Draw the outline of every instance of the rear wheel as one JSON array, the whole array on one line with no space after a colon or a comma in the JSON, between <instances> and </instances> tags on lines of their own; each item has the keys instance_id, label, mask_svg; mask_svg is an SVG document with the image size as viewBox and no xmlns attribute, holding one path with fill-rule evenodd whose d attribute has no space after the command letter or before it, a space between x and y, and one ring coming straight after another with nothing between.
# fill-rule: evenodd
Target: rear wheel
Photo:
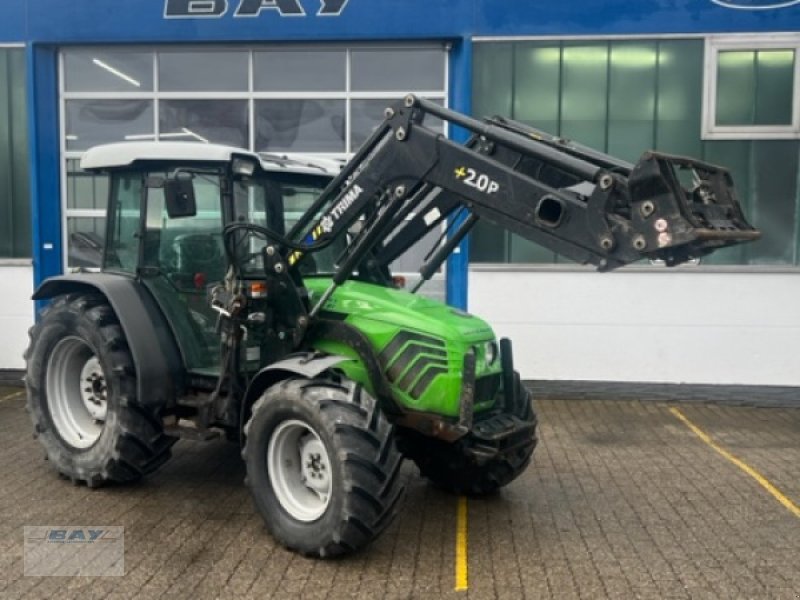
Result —
<instances>
[{"instance_id":1,"label":"rear wheel","mask_svg":"<svg viewBox=\"0 0 800 600\"><path fill-rule=\"evenodd\" d=\"M344 554L363 547L382 532L394 517L403 489L399 476L402 457L395 447L394 430L371 396L359 385L349 381L291 379L277 384L268 389L253 406L252 415L245 428L245 448L243 453L247 470L247 482L256 506L272 535L285 546L306 555L322 557Z\"/></svg>"},{"instance_id":2,"label":"rear wheel","mask_svg":"<svg viewBox=\"0 0 800 600\"><path fill-rule=\"evenodd\" d=\"M466 453L469 440L462 440L456 443L450 443L428 438L422 440L416 439L410 443L407 454L417 465L422 476L430 480L434 485L458 494L481 495L492 493L509 484L525 471L529 464L537 442L535 430L537 420L531 401L530 393L516 377L518 404L514 414L519 418L533 423L530 436L516 445L515 449L504 452L494 458L484 462L478 462Z\"/></svg>"},{"instance_id":3,"label":"rear wheel","mask_svg":"<svg viewBox=\"0 0 800 600\"><path fill-rule=\"evenodd\" d=\"M134 366L124 334L115 315L102 296L90 293L57 297L31 330L31 345L26 353L27 371L26 382L28 395L27 406L34 425L34 432L44 447L49 460L60 473L76 482L82 481L92 486L108 481L125 482L135 480L157 468L168 459L175 439L164 435L162 426L156 414L139 404Z\"/></svg>"}]
</instances>

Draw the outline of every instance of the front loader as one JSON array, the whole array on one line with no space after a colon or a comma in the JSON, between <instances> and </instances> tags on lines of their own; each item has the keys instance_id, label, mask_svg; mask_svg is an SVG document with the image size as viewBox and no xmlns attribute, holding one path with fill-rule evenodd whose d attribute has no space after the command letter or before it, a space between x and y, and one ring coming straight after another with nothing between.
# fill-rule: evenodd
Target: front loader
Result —
<instances>
[{"instance_id":1,"label":"front loader","mask_svg":"<svg viewBox=\"0 0 800 600\"><path fill-rule=\"evenodd\" d=\"M526 469L536 444L536 418L528 392L514 369L510 340L497 340L484 320L416 294L479 220L491 222L575 260L607 271L641 259L662 260L669 267L760 235L745 221L726 169L686 158L648 152L634 165L500 117L478 121L410 95L386 110L385 119L349 163L304 162L214 145L140 142L96 147L83 155L82 169L110 174L107 230L101 270L48 278L36 291L33 299L50 301L32 330L27 359L28 406L36 433L54 467L67 478L90 485L137 480L165 463L177 438L207 440L224 436L241 444L251 495L270 532L284 545L303 554L324 557L359 549L379 534L395 515L402 492L401 462L409 457L435 485L458 493L485 494L509 484ZM413 245L437 231L442 233L421 264L418 283L406 291L390 266ZM473 133L465 145L458 144L424 126L425 115L433 115Z\"/></svg>"}]
</instances>

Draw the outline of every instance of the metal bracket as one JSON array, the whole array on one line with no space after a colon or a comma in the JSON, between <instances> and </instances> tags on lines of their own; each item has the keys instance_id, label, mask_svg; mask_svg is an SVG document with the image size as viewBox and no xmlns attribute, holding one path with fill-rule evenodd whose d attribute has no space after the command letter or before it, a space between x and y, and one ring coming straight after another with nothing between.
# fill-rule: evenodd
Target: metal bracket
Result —
<instances>
[{"instance_id":1,"label":"metal bracket","mask_svg":"<svg viewBox=\"0 0 800 600\"><path fill-rule=\"evenodd\" d=\"M476 358L473 350L470 350L465 354L462 373L462 385L460 397L459 418L458 426L466 431L471 430L473 422L475 391L475 378Z\"/></svg>"}]
</instances>

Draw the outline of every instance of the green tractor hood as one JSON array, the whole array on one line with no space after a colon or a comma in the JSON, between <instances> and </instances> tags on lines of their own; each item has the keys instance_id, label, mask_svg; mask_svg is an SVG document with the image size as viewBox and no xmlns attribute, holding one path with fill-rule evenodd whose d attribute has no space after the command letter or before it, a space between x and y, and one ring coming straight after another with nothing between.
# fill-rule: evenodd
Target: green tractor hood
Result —
<instances>
[{"instance_id":1,"label":"green tractor hood","mask_svg":"<svg viewBox=\"0 0 800 600\"><path fill-rule=\"evenodd\" d=\"M433 300L404 291L351 280L339 287L321 310L322 317L335 315L364 334L372 344L382 370L392 387L395 400L409 409L454 417L458 414L464 357L471 349L476 355L476 379L490 377L498 382L501 369L497 346L492 328L481 319ZM353 358L353 362L342 367L349 377L370 387L369 378L355 351L344 344L330 340L316 340L313 345L320 350ZM332 283L328 278L315 277L304 279L312 305ZM492 405L494 392L476 400L475 409L479 411Z\"/></svg>"},{"instance_id":2,"label":"green tractor hood","mask_svg":"<svg viewBox=\"0 0 800 600\"><path fill-rule=\"evenodd\" d=\"M350 318L365 319L416 331L453 342L470 343L492 340L494 336L492 329L484 320L434 300L402 290L389 288L351 280L340 286L322 309L327 312L333 312L346 315ZM307 278L305 283L310 295L312 305L332 283L328 278Z\"/></svg>"}]
</instances>

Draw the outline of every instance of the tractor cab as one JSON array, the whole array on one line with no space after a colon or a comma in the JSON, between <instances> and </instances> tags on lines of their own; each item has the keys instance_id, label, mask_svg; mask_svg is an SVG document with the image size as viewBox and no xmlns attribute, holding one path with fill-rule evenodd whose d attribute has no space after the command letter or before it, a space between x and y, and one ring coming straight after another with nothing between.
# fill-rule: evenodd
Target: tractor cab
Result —
<instances>
[{"instance_id":1,"label":"tractor cab","mask_svg":"<svg viewBox=\"0 0 800 600\"><path fill-rule=\"evenodd\" d=\"M115 144L93 148L82 159L82 169L109 173L111 191L109 199L106 242L101 271L125 274L139 278L152 294L172 327L189 373L217 377L220 369L220 340L216 328L217 314L210 305L207 291L224 279L228 267L223 230L227 224L245 222L261 226L282 235L298 220L329 182L336 166L335 162L303 163L279 157L262 156L223 146L173 142L137 142ZM245 276L256 278L263 272L263 247L267 240L250 235L238 238L240 242L233 248Z\"/></svg>"}]
</instances>

